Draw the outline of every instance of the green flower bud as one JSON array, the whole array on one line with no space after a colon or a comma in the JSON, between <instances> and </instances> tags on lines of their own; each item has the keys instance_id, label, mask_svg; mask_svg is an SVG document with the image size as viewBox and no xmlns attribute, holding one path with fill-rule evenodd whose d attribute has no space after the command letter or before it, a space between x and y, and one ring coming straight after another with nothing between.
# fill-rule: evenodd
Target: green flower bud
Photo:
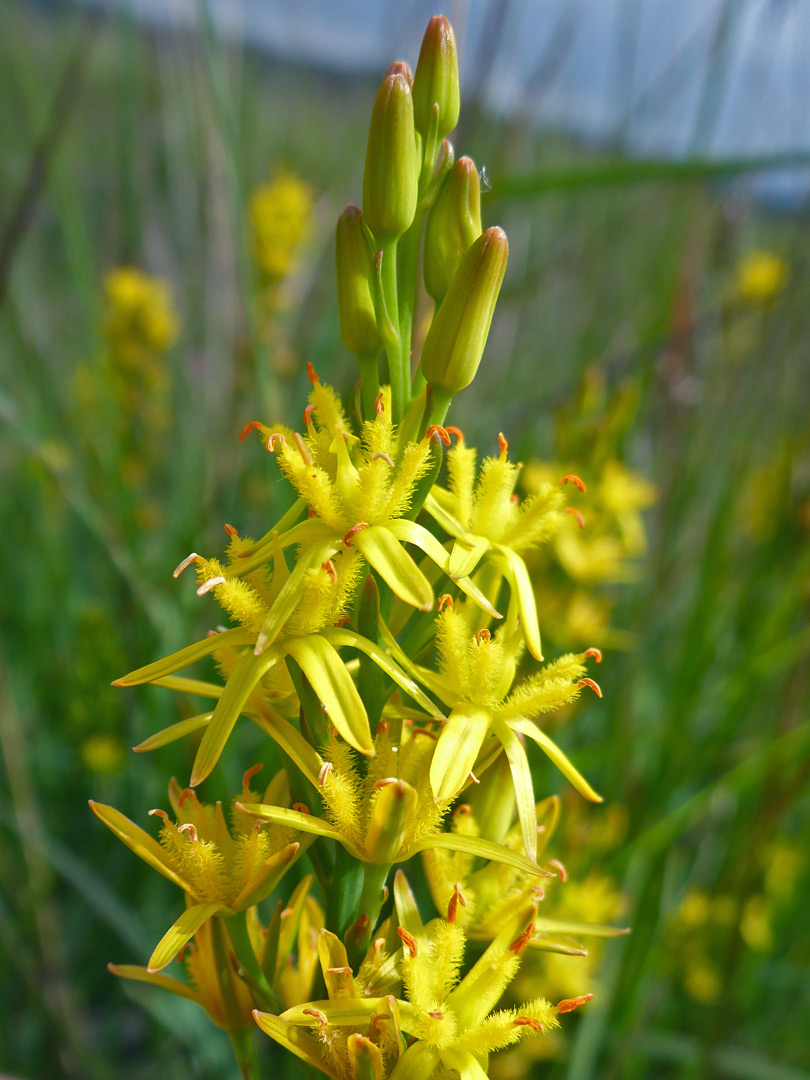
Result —
<instances>
[{"instance_id":1,"label":"green flower bud","mask_svg":"<svg viewBox=\"0 0 810 1080\"><path fill-rule=\"evenodd\" d=\"M417 131L426 139L430 127L434 104L439 104L438 140L444 138L457 124L460 106L458 62L455 38L451 25L445 16L434 16L429 23L423 39L413 83L414 116Z\"/></svg>"},{"instance_id":2,"label":"green flower bud","mask_svg":"<svg viewBox=\"0 0 810 1080\"><path fill-rule=\"evenodd\" d=\"M366 836L365 849L369 861L378 864L389 864L394 861L400 849L405 831L410 822L414 812L417 800L417 792L411 785L401 779L391 778L377 782L378 793L373 802Z\"/></svg>"},{"instance_id":3,"label":"green flower bud","mask_svg":"<svg viewBox=\"0 0 810 1080\"><path fill-rule=\"evenodd\" d=\"M378 92L371 118L363 182L363 211L366 222L377 241L392 240L402 235L412 223L416 211L419 168L414 128L411 90L405 75L399 73L386 76Z\"/></svg>"},{"instance_id":4,"label":"green flower bud","mask_svg":"<svg viewBox=\"0 0 810 1080\"><path fill-rule=\"evenodd\" d=\"M447 404L448 399L472 382L480 363L507 263L508 245L505 233L498 227L491 227L479 237L465 255L432 322L423 347L421 366L425 379L433 387L437 402Z\"/></svg>"},{"instance_id":5,"label":"green flower bud","mask_svg":"<svg viewBox=\"0 0 810 1080\"><path fill-rule=\"evenodd\" d=\"M470 157L462 157L453 166L443 184L428 217L425 236L424 255L424 277L426 289L437 305L441 303L464 256L470 247L481 234L480 199L480 187L478 173Z\"/></svg>"},{"instance_id":6,"label":"green flower bud","mask_svg":"<svg viewBox=\"0 0 810 1080\"><path fill-rule=\"evenodd\" d=\"M342 340L347 349L356 354L362 355L379 350L380 344L374 307L369 286L369 277L372 256L362 230L362 214L358 207L349 204L339 217L336 232L336 260L338 307Z\"/></svg>"},{"instance_id":7,"label":"green flower bud","mask_svg":"<svg viewBox=\"0 0 810 1080\"><path fill-rule=\"evenodd\" d=\"M386 77L393 75L402 74L407 80L409 87L413 88L413 82L414 78L412 70L406 61L398 60L393 63L386 72Z\"/></svg>"}]
</instances>

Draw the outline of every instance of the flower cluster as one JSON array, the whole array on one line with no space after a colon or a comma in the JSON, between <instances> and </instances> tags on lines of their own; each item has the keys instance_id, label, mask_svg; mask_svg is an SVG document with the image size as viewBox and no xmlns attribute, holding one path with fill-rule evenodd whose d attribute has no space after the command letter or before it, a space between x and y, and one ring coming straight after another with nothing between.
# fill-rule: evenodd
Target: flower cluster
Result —
<instances>
[{"instance_id":1,"label":"flower cluster","mask_svg":"<svg viewBox=\"0 0 810 1080\"><path fill-rule=\"evenodd\" d=\"M149 752L182 738L199 738L187 787L169 784L171 811L150 810L161 823L157 838L112 807L91 803L97 817L132 850L182 891L186 907L157 944L146 966L113 966L119 976L153 983L197 1002L231 1036L243 1077L260 1075L251 1033L259 1031L334 1080L486 1077L490 1053L552 1031L592 995L581 994L553 1003L533 992L520 1006L497 1007L528 950L586 954L576 937L615 931L545 914L543 881L565 877L561 863L543 856L557 820L558 799L536 801L531 767L547 759L585 800L602 801L578 767L543 728L544 718L589 691L602 695L588 670L603 659L595 647L544 661L532 555L568 521L568 495L585 484L573 473L546 479L523 498L505 437L483 461L445 419L454 397L471 382L482 359L507 261L508 243L501 228L481 229L479 174L468 157L456 160L448 136L459 116L456 45L447 19L436 16L428 26L415 74L401 61L386 73L372 111L361 207L348 206L337 226L338 302L342 339L358 360L362 382L346 403L308 364L311 389L299 430L254 420L242 431L272 456L292 494L292 507L257 540L229 525L225 556L208 558L193 552L178 564L175 578L193 566L202 603L219 606L206 637L117 680L119 687L150 683L207 701L202 710L151 736L134 749ZM281 768L263 792L252 789L253 767L227 811L199 800L197 789L237 749L240 718L259 727ZM258 260L270 276L286 272L272 245L298 239L268 226L291 182L253 200ZM416 370L410 366L420 267L435 309ZM420 873L418 855L438 917L424 922L410 884ZM184 671L198 662L215 664L216 676L191 679ZM180 953L188 981L163 973ZM278 898L274 914L261 913L271 893Z\"/></svg>"}]
</instances>

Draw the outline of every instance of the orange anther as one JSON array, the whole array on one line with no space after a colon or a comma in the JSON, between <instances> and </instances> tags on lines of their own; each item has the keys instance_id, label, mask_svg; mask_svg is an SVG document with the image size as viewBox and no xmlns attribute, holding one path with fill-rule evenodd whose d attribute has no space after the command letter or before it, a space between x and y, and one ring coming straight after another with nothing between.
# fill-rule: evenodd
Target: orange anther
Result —
<instances>
[{"instance_id":1,"label":"orange anther","mask_svg":"<svg viewBox=\"0 0 810 1080\"><path fill-rule=\"evenodd\" d=\"M190 799L195 802L197 801L196 793L190 788L185 788L181 793L178 799L178 810L186 801Z\"/></svg>"},{"instance_id":2,"label":"orange anther","mask_svg":"<svg viewBox=\"0 0 810 1080\"><path fill-rule=\"evenodd\" d=\"M242 784L243 788L248 788L251 778L259 772L263 768L262 764L256 764L244 772L242 779Z\"/></svg>"},{"instance_id":3,"label":"orange anther","mask_svg":"<svg viewBox=\"0 0 810 1080\"><path fill-rule=\"evenodd\" d=\"M347 974L352 975L352 969L348 966L340 966L338 967L331 967L327 968L327 974Z\"/></svg>"},{"instance_id":4,"label":"orange anther","mask_svg":"<svg viewBox=\"0 0 810 1080\"><path fill-rule=\"evenodd\" d=\"M575 474L567 474L560 480L560 484L563 486L568 482L572 483L577 487L579 491L584 493L586 490L586 486L580 477Z\"/></svg>"},{"instance_id":5,"label":"orange anther","mask_svg":"<svg viewBox=\"0 0 810 1080\"><path fill-rule=\"evenodd\" d=\"M293 440L300 454L304 461L308 466L313 464L312 456L301 435L296 431L293 435Z\"/></svg>"},{"instance_id":6,"label":"orange anther","mask_svg":"<svg viewBox=\"0 0 810 1080\"><path fill-rule=\"evenodd\" d=\"M491 634L489 630L484 628L477 632L476 637L476 641L479 646L483 642L489 642L491 639Z\"/></svg>"},{"instance_id":7,"label":"orange anther","mask_svg":"<svg viewBox=\"0 0 810 1080\"><path fill-rule=\"evenodd\" d=\"M566 1013L574 1010L583 1004L592 999L594 995L589 993L570 999L564 999L557 1004L556 1009L558 1014Z\"/></svg>"},{"instance_id":8,"label":"orange anther","mask_svg":"<svg viewBox=\"0 0 810 1080\"><path fill-rule=\"evenodd\" d=\"M178 833L183 833L187 832L191 841L195 843L198 839L198 835L196 827L193 823L185 823L178 827Z\"/></svg>"},{"instance_id":9,"label":"orange anther","mask_svg":"<svg viewBox=\"0 0 810 1080\"><path fill-rule=\"evenodd\" d=\"M434 435L438 436L444 445L450 445L451 439L446 428L439 425L430 425L427 430L424 437L425 439L430 440Z\"/></svg>"},{"instance_id":10,"label":"orange anther","mask_svg":"<svg viewBox=\"0 0 810 1080\"><path fill-rule=\"evenodd\" d=\"M254 420L246 424L240 435L240 441L244 441L247 435L253 430L262 428L263 424L259 421Z\"/></svg>"},{"instance_id":11,"label":"orange anther","mask_svg":"<svg viewBox=\"0 0 810 1080\"><path fill-rule=\"evenodd\" d=\"M571 507L566 507L565 512L569 513L576 519L578 523L580 528L584 528L585 522L583 515L576 509Z\"/></svg>"},{"instance_id":12,"label":"orange anther","mask_svg":"<svg viewBox=\"0 0 810 1080\"><path fill-rule=\"evenodd\" d=\"M273 452L280 446L286 445L286 439L282 433L277 432L270 435L266 444L266 448L268 452Z\"/></svg>"},{"instance_id":13,"label":"orange anther","mask_svg":"<svg viewBox=\"0 0 810 1080\"><path fill-rule=\"evenodd\" d=\"M188 566L202 558L199 554L193 552L180 562L173 572L172 576L176 579Z\"/></svg>"},{"instance_id":14,"label":"orange anther","mask_svg":"<svg viewBox=\"0 0 810 1080\"><path fill-rule=\"evenodd\" d=\"M424 728L416 728L414 732L414 737L420 735L427 737L435 741L438 741L436 735Z\"/></svg>"},{"instance_id":15,"label":"orange anther","mask_svg":"<svg viewBox=\"0 0 810 1080\"><path fill-rule=\"evenodd\" d=\"M564 883L568 881L568 877L566 869L562 862L556 859L548 860L547 867L552 868L557 872L560 880Z\"/></svg>"},{"instance_id":16,"label":"orange anther","mask_svg":"<svg viewBox=\"0 0 810 1080\"><path fill-rule=\"evenodd\" d=\"M231 525L225 522L224 528L227 534L231 537L238 537L238 531Z\"/></svg>"},{"instance_id":17,"label":"orange anther","mask_svg":"<svg viewBox=\"0 0 810 1080\"><path fill-rule=\"evenodd\" d=\"M456 922L458 905L465 907L467 906L466 901L461 891L458 883L455 883L453 893L449 901L448 905L446 921L451 923Z\"/></svg>"},{"instance_id":18,"label":"orange anther","mask_svg":"<svg viewBox=\"0 0 810 1080\"><path fill-rule=\"evenodd\" d=\"M329 559L322 563L321 568L325 570L330 580L334 584L337 580L337 572L333 562Z\"/></svg>"},{"instance_id":19,"label":"orange anther","mask_svg":"<svg viewBox=\"0 0 810 1080\"><path fill-rule=\"evenodd\" d=\"M333 763L329 762L325 762L319 770L318 779L319 786L323 787L330 773L333 771L334 767Z\"/></svg>"},{"instance_id":20,"label":"orange anther","mask_svg":"<svg viewBox=\"0 0 810 1080\"><path fill-rule=\"evenodd\" d=\"M532 921L525 929L509 946L509 950L517 956L521 955L529 943L535 931L535 925Z\"/></svg>"},{"instance_id":21,"label":"orange anther","mask_svg":"<svg viewBox=\"0 0 810 1080\"><path fill-rule=\"evenodd\" d=\"M443 1013L439 1010L433 1010L429 1011L427 1015L434 1019L439 1020L443 1019Z\"/></svg>"},{"instance_id":22,"label":"orange anther","mask_svg":"<svg viewBox=\"0 0 810 1080\"><path fill-rule=\"evenodd\" d=\"M315 371L314 367L311 362L307 362L306 369L309 380L314 387L319 381L319 377Z\"/></svg>"},{"instance_id":23,"label":"orange anther","mask_svg":"<svg viewBox=\"0 0 810 1080\"><path fill-rule=\"evenodd\" d=\"M341 627L345 625L351 626L350 619L348 615L344 615L337 619L335 624L337 627Z\"/></svg>"},{"instance_id":24,"label":"orange anther","mask_svg":"<svg viewBox=\"0 0 810 1080\"><path fill-rule=\"evenodd\" d=\"M498 433L498 438L499 454L504 457L508 451L508 443L506 439L502 433Z\"/></svg>"},{"instance_id":25,"label":"orange anther","mask_svg":"<svg viewBox=\"0 0 810 1080\"><path fill-rule=\"evenodd\" d=\"M313 1017L324 1027L328 1026L328 1019L324 1013L316 1008L309 1008L302 1010L303 1015L308 1015Z\"/></svg>"},{"instance_id":26,"label":"orange anther","mask_svg":"<svg viewBox=\"0 0 810 1080\"><path fill-rule=\"evenodd\" d=\"M584 658L594 658L597 664L602 662L602 652L598 648L592 647L586 650L583 655Z\"/></svg>"},{"instance_id":27,"label":"orange anther","mask_svg":"<svg viewBox=\"0 0 810 1080\"><path fill-rule=\"evenodd\" d=\"M312 423L311 416L312 412L318 407L314 404L310 404L305 407L304 413L304 425L308 426Z\"/></svg>"},{"instance_id":28,"label":"orange anther","mask_svg":"<svg viewBox=\"0 0 810 1080\"><path fill-rule=\"evenodd\" d=\"M596 693L599 698L602 698L602 691L598 684L593 680L589 678L581 678L576 685L580 686L586 686L592 689Z\"/></svg>"},{"instance_id":29,"label":"orange anther","mask_svg":"<svg viewBox=\"0 0 810 1080\"><path fill-rule=\"evenodd\" d=\"M471 770L468 774L469 780L476 785L480 784L480 781Z\"/></svg>"},{"instance_id":30,"label":"orange anther","mask_svg":"<svg viewBox=\"0 0 810 1080\"><path fill-rule=\"evenodd\" d=\"M386 720L381 720L378 724L376 730L376 734L381 734L388 733L390 729L390 723Z\"/></svg>"},{"instance_id":31,"label":"orange anther","mask_svg":"<svg viewBox=\"0 0 810 1080\"><path fill-rule=\"evenodd\" d=\"M383 393L379 392L375 399L374 406L375 412L379 415L384 412L384 406Z\"/></svg>"},{"instance_id":32,"label":"orange anther","mask_svg":"<svg viewBox=\"0 0 810 1080\"><path fill-rule=\"evenodd\" d=\"M389 455L383 452L377 452L372 456L372 460L381 459L385 461L391 468L394 468L394 462Z\"/></svg>"},{"instance_id":33,"label":"orange anther","mask_svg":"<svg viewBox=\"0 0 810 1080\"><path fill-rule=\"evenodd\" d=\"M446 607L453 607L453 597L449 594L442 594L439 598L437 604L437 611L441 612Z\"/></svg>"},{"instance_id":34,"label":"orange anther","mask_svg":"<svg viewBox=\"0 0 810 1080\"><path fill-rule=\"evenodd\" d=\"M529 1026L536 1032L541 1032L544 1030L542 1024L537 1019L526 1016L518 1016L513 1022L513 1026Z\"/></svg>"},{"instance_id":35,"label":"orange anther","mask_svg":"<svg viewBox=\"0 0 810 1080\"><path fill-rule=\"evenodd\" d=\"M223 576L219 575L208 579L198 586L196 592L198 596L202 596L218 586L226 583L226 580Z\"/></svg>"},{"instance_id":36,"label":"orange anther","mask_svg":"<svg viewBox=\"0 0 810 1080\"><path fill-rule=\"evenodd\" d=\"M163 823L168 823L169 818L167 812L159 808L155 808L148 811L148 816L158 816L165 822Z\"/></svg>"},{"instance_id":37,"label":"orange anther","mask_svg":"<svg viewBox=\"0 0 810 1080\"><path fill-rule=\"evenodd\" d=\"M355 535L361 531L369 527L367 523L361 522L351 528L343 537L343 543L347 546L351 546L351 542Z\"/></svg>"},{"instance_id":38,"label":"orange anther","mask_svg":"<svg viewBox=\"0 0 810 1080\"><path fill-rule=\"evenodd\" d=\"M453 814L454 817L465 817L472 813L472 807L468 804L460 804L455 810Z\"/></svg>"},{"instance_id":39,"label":"orange anther","mask_svg":"<svg viewBox=\"0 0 810 1080\"><path fill-rule=\"evenodd\" d=\"M408 950L411 958L415 958L417 954L417 944L415 938L407 930L400 926L397 929L397 933L404 945Z\"/></svg>"},{"instance_id":40,"label":"orange anther","mask_svg":"<svg viewBox=\"0 0 810 1080\"><path fill-rule=\"evenodd\" d=\"M292 804L292 809L307 815L310 815L310 811L308 807L303 802L297 802Z\"/></svg>"},{"instance_id":41,"label":"orange anther","mask_svg":"<svg viewBox=\"0 0 810 1080\"><path fill-rule=\"evenodd\" d=\"M516 505L520 503L520 498L517 493L513 493L510 497L510 502Z\"/></svg>"},{"instance_id":42,"label":"orange anther","mask_svg":"<svg viewBox=\"0 0 810 1080\"><path fill-rule=\"evenodd\" d=\"M382 937L377 937L372 943L372 948L376 957L380 957L383 953L386 938Z\"/></svg>"},{"instance_id":43,"label":"orange anther","mask_svg":"<svg viewBox=\"0 0 810 1080\"><path fill-rule=\"evenodd\" d=\"M464 437L462 431L458 427L452 426L446 426L445 429L448 435L455 435L457 441L464 442Z\"/></svg>"}]
</instances>

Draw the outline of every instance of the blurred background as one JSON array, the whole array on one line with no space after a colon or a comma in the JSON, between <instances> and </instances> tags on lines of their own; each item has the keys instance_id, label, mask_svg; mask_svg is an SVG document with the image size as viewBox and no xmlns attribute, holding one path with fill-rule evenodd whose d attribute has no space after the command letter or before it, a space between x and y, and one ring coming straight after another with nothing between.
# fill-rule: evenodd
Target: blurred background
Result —
<instances>
[{"instance_id":1,"label":"blurred background","mask_svg":"<svg viewBox=\"0 0 810 1080\"><path fill-rule=\"evenodd\" d=\"M558 911L633 929L580 959L544 955L535 969L548 996L593 990L597 1000L566 1026L566 1039L534 1041L542 1060L503 1057L492 1076L616 1080L647 1077L809 1080L810 810L810 423L808 264L810 260L810 4L802 0L452 0L447 6L462 51L462 122L453 143L487 170L484 224L502 224L511 239L510 265L480 376L455 404L453 420L486 453L503 430L524 467L525 486L574 470L589 486L575 503L587 520L537 557L546 653L600 645L603 696L554 721L560 742L607 800L585 809L566 793L558 851L572 878ZM347 201L359 202L368 118L377 83L393 58L414 60L433 3L375 0L122 0L111 5L0 0L0 510L5 578L0 606L0 1070L21 1080L233 1076L228 1040L188 1003L111 977L106 962L142 963L172 914L173 892L91 818L87 797L114 804L136 819L165 802L166 777L187 775L193 748L184 743L136 757L129 748L178 718L178 699L157 689L113 690L109 681L206 631L191 583L171 581L171 570L188 551L220 552L225 521L257 536L280 511L273 460L238 435L249 419L297 420L307 392L305 361L341 388L354 383L354 360L340 345L333 274L333 223ZM538 796L557 790L558 775L538 770ZM236 776L259 741L224 760Z\"/></svg>"}]
</instances>

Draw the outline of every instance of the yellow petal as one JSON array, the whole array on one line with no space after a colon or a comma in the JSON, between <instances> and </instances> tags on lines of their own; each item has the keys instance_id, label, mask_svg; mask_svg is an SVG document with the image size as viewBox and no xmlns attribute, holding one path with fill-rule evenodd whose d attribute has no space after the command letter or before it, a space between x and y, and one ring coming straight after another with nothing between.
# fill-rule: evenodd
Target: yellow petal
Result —
<instances>
[{"instance_id":1,"label":"yellow petal","mask_svg":"<svg viewBox=\"0 0 810 1080\"><path fill-rule=\"evenodd\" d=\"M433 591L427 579L410 556L388 528L383 526L372 526L358 532L351 541L373 569L377 571L396 596L404 602L422 611L431 611L433 604Z\"/></svg>"},{"instance_id":2,"label":"yellow petal","mask_svg":"<svg viewBox=\"0 0 810 1080\"><path fill-rule=\"evenodd\" d=\"M525 750L520 741L507 724L496 721L493 727L493 732L503 745L511 771L518 813L525 850L528 858L534 862L537 856L537 816L531 774Z\"/></svg>"},{"instance_id":3,"label":"yellow petal","mask_svg":"<svg viewBox=\"0 0 810 1080\"><path fill-rule=\"evenodd\" d=\"M161 845L142 829L115 808L89 800L89 805L94 814L137 855L151 866L185 891L190 893L191 887L169 862L168 855Z\"/></svg>"},{"instance_id":4,"label":"yellow petal","mask_svg":"<svg viewBox=\"0 0 810 1080\"><path fill-rule=\"evenodd\" d=\"M523 633L529 652L538 660L543 660L534 592L524 560L509 548L495 543L492 550L496 553L494 560L509 581L512 595L517 604Z\"/></svg>"},{"instance_id":5,"label":"yellow petal","mask_svg":"<svg viewBox=\"0 0 810 1080\"><path fill-rule=\"evenodd\" d=\"M209 712L192 717L171 725L149 737L144 741L133 747L134 752L145 752L160 748L173 742L206 726L214 714Z\"/></svg>"},{"instance_id":6,"label":"yellow petal","mask_svg":"<svg viewBox=\"0 0 810 1080\"><path fill-rule=\"evenodd\" d=\"M268 896L278 883L301 850L302 845L298 843L292 843L268 858L257 871L253 874L232 904L233 910L240 911L257 904Z\"/></svg>"},{"instance_id":7,"label":"yellow petal","mask_svg":"<svg viewBox=\"0 0 810 1080\"><path fill-rule=\"evenodd\" d=\"M278 659L277 653L273 652L259 656L249 652L241 656L231 673L222 696L219 700L197 751L189 785L194 787L209 775L219 758L230 734L249 697L261 679Z\"/></svg>"},{"instance_id":8,"label":"yellow petal","mask_svg":"<svg viewBox=\"0 0 810 1080\"><path fill-rule=\"evenodd\" d=\"M467 780L492 722L492 715L488 710L475 708L467 703L463 703L451 712L447 723L442 730L430 765L430 781L435 799L440 802L451 800L461 791Z\"/></svg>"},{"instance_id":9,"label":"yellow petal","mask_svg":"<svg viewBox=\"0 0 810 1080\"><path fill-rule=\"evenodd\" d=\"M334 839L341 843L355 858L362 858L361 853L346 838L341 831L319 817L282 807L272 806L268 804L249 804L236 802L236 808L259 819L307 833Z\"/></svg>"},{"instance_id":10,"label":"yellow petal","mask_svg":"<svg viewBox=\"0 0 810 1080\"><path fill-rule=\"evenodd\" d=\"M436 833L420 840L419 849L438 848L453 850L469 854L510 866L534 876L547 877L554 877L554 874L540 868L525 856L513 850L482 839L453 833Z\"/></svg>"},{"instance_id":11,"label":"yellow petal","mask_svg":"<svg viewBox=\"0 0 810 1080\"><path fill-rule=\"evenodd\" d=\"M257 655L261 654L272 644L292 614L301 598L307 576L310 570L320 565L331 557L337 549L336 545L330 543L315 545L299 555L298 561L277 596L266 618L256 641L255 650Z\"/></svg>"},{"instance_id":12,"label":"yellow petal","mask_svg":"<svg viewBox=\"0 0 810 1080\"><path fill-rule=\"evenodd\" d=\"M109 971L116 976L146 983L160 987L170 992L193 1001L200 1005L204 1005L201 996L195 989L177 979L155 972L151 972L145 967L133 965L116 965L111 963L107 965Z\"/></svg>"},{"instance_id":13,"label":"yellow petal","mask_svg":"<svg viewBox=\"0 0 810 1080\"><path fill-rule=\"evenodd\" d=\"M158 972L174 960L178 953L207 920L218 913L232 914L231 910L219 901L192 905L187 908L163 937L154 950L148 964L148 972L153 973Z\"/></svg>"},{"instance_id":14,"label":"yellow petal","mask_svg":"<svg viewBox=\"0 0 810 1080\"><path fill-rule=\"evenodd\" d=\"M317 790L319 783L319 775L324 761L317 752L306 740L297 729L280 715L268 709L262 712L260 716L255 718L255 722L272 737Z\"/></svg>"},{"instance_id":15,"label":"yellow petal","mask_svg":"<svg viewBox=\"0 0 810 1080\"><path fill-rule=\"evenodd\" d=\"M467 576L474 571L484 554L489 550L490 542L486 538L469 533L465 533L457 537L450 553L449 562L449 572L451 577L455 578Z\"/></svg>"},{"instance_id":16,"label":"yellow petal","mask_svg":"<svg viewBox=\"0 0 810 1080\"><path fill-rule=\"evenodd\" d=\"M308 1010L316 1010L324 1015L330 1024L339 1025L360 1025L369 1020L378 1011L382 998L363 997L331 1001L327 999L301 1004L285 1011L280 1018L296 1025L309 1026L318 1022Z\"/></svg>"},{"instance_id":17,"label":"yellow petal","mask_svg":"<svg viewBox=\"0 0 810 1080\"><path fill-rule=\"evenodd\" d=\"M373 756L374 751L367 713L354 683L337 651L325 638L319 635L310 635L306 637L292 637L284 640L283 647L301 668L326 711L329 720L346 741L363 754Z\"/></svg>"},{"instance_id":18,"label":"yellow petal","mask_svg":"<svg viewBox=\"0 0 810 1080\"><path fill-rule=\"evenodd\" d=\"M510 727L530 738L540 746L549 758L583 797L594 802L603 802L602 798L591 786L557 745L531 721L527 720L510 721Z\"/></svg>"},{"instance_id":19,"label":"yellow petal","mask_svg":"<svg viewBox=\"0 0 810 1080\"><path fill-rule=\"evenodd\" d=\"M114 681L113 686L126 687L152 682L159 678L169 675L226 646L230 647L249 644L253 641L253 635L248 631L241 628L235 628L194 643L168 656L136 670Z\"/></svg>"},{"instance_id":20,"label":"yellow petal","mask_svg":"<svg viewBox=\"0 0 810 1080\"><path fill-rule=\"evenodd\" d=\"M339 1074L322 1060L322 1045L320 1041L300 1028L289 1023L272 1014L254 1010L253 1016L260 1029L293 1054L314 1068L335 1080L339 1079Z\"/></svg>"}]
</instances>

